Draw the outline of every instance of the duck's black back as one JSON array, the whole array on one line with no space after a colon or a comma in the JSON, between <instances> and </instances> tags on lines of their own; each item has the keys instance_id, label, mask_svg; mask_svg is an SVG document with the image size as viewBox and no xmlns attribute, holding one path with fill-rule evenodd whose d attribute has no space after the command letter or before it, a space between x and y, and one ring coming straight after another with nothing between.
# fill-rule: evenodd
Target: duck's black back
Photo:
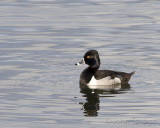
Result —
<instances>
[{"instance_id":1,"label":"duck's black back","mask_svg":"<svg viewBox=\"0 0 160 128\"><path fill-rule=\"evenodd\" d=\"M108 76L110 76L113 80L116 76L117 77L121 80L121 83L128 83L130 79L130 78L135 72L128 73L115 71L109 70L97 70L94 74L95 78L98 80L102 79Z\"/></svg>"}]
</instances>

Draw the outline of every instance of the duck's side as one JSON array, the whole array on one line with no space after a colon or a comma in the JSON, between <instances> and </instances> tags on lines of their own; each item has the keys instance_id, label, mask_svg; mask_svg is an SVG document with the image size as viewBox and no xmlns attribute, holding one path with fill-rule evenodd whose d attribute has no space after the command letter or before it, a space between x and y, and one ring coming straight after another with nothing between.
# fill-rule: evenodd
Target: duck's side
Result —
<instances>
[{"instance_id":1,"label":"duck's side","mask_svg":"<svg viewBox=\"0 0 160 128\"><path fill-rule=\"evenodd\" d=\"M114 80L118 82L117 79L121 80L120 81L120 83L128 83L131 77L135 72L128 73L115 71L109 70L98 70L92 75L94 75L96 80L100 80L106 78L106 77L110 77L111 80Z\"/></svg>"},{"instance_id":2,"label":"duck's side","mask_svg":"<svg viewBox=\"0 0 160 128\"><path fill-rule=\"evenodd\" d=\"M80 84L91 85L108 85L119 84L123 84L128 83L131 77L135 72L128 73L122 72L113 71L109 70L101 70L93 71L92 68L89 67L87 68L81 73L80 78Z\"/></svg>"}]
</instances>

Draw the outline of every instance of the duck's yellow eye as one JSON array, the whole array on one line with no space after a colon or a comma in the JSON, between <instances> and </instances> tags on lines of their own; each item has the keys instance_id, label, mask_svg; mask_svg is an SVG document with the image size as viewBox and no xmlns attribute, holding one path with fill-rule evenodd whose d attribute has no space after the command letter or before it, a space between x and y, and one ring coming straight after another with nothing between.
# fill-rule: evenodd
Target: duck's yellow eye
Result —
<instances>
[{"instance_id":1,"label":"duck's yellow eye","mask_svg":"<svg viewBox=\"0 0 160 128\"><path fill-rule=\"evenodd\" d=\"M87 56L87 58L90 58L90 56Z\"/></svg>"}]
</instances>

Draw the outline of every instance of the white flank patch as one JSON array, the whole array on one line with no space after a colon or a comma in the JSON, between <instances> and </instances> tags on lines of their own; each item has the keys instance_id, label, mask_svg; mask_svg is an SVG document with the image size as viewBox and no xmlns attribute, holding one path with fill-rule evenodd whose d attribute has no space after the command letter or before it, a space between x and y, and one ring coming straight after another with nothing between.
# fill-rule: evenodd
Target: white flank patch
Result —
<instances>
[{"instance_id":1,"label":"white flank patch","mask_svg":"<svg viewBox=\"0 0 160 128\"><path fill-rule=\"evenodd\" d=\"M90 79L92 80L86 85L109 85L120 84L121 82L121 80L120 79L116 77L113 79L111 79L111 76L109 76L99 80L96 80L94 76Z\"/></svg>"}]
</instances>

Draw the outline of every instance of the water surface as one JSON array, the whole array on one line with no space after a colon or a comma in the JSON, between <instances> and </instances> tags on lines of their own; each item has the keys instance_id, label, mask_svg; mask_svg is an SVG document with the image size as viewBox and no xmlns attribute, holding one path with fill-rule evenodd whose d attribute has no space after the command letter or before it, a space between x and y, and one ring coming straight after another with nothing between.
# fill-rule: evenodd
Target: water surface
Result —
<instances>
[{"instance_id":1,"label":"water surface","mask_svg":"<svg viewBox=\"0 0 160 128\"><path fill-rule=\"evenodd\" d=\"M159 112L160 110L160 78L159 80L160 72L160 51L160 20L159 16L160 12L160 1L156 0L82 0L77 1L69 0L6 0L0 2L0 126L6 128L29 128L49 128L53 127L60 128L77 128L100 127L123 128L129 126L132 128L143 127L148 128L150 127L155 128L159 128L160 118ZM136 71L136 73L132 78L129 85L123 87L119 87L115 89L95 90L81 90L79 83L79 75L86 66L82 66L76 67L74 64L82 59L84 53L90 49L95 49L99 51L102 64L100 69L108 69L129 72Z\"/></svg>"}]
</instances>

